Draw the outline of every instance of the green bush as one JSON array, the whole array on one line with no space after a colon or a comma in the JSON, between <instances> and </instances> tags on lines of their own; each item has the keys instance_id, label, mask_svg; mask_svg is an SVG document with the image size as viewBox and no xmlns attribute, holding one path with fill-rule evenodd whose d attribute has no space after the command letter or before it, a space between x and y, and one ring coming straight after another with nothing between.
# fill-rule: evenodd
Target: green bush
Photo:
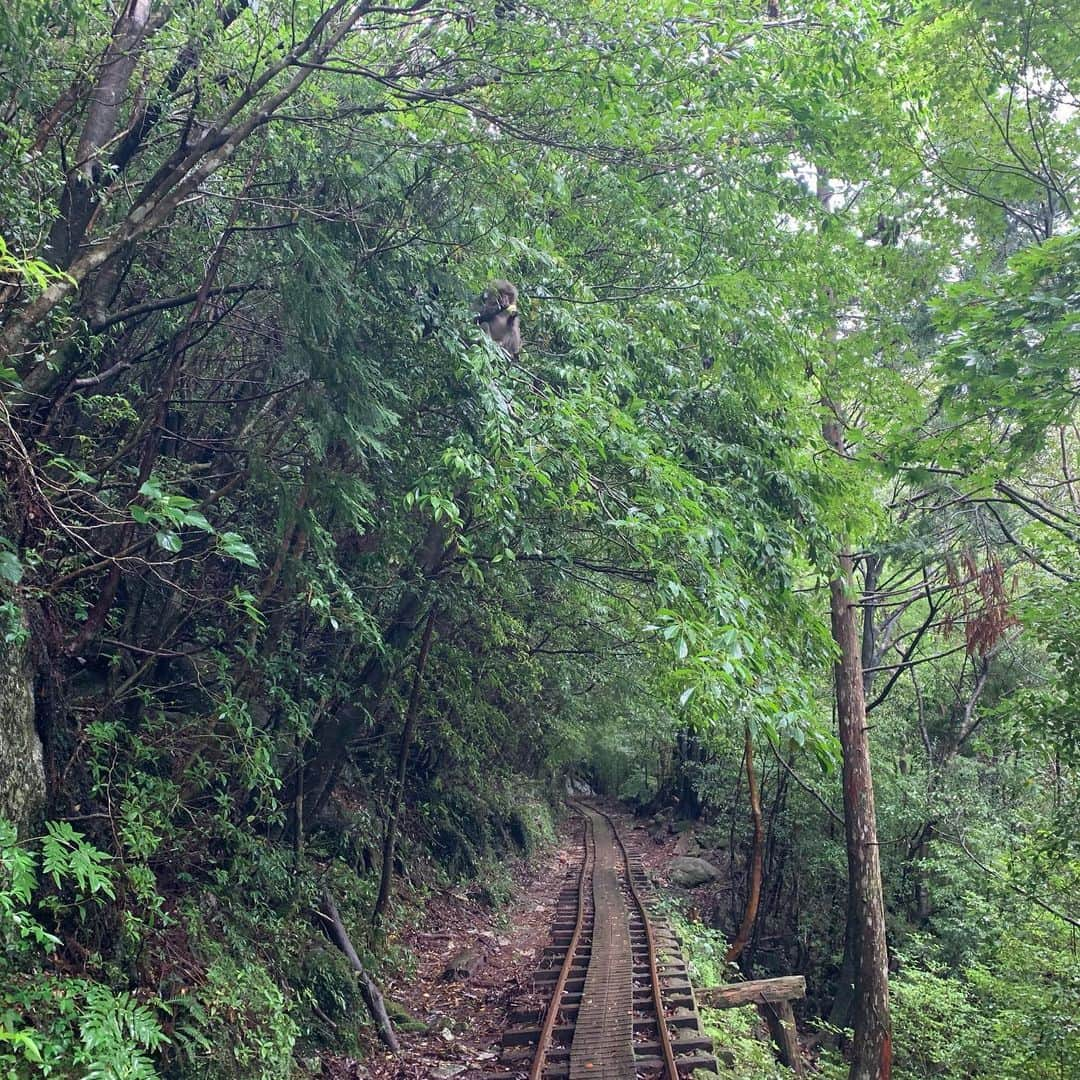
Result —
<instances>
[{"instance_id":1,"label":"green bush","mask_svg":"<svg viewBox=\"0 0 1080 1080\"><path fill-rule=\"evenodd\" d=\"M713 1037L715 1043L720 1076L732 1080L789 1080L792 1072L779 1064L770 1045L761 1036L756 1011L751 1005L743 1008L722 1010L702 1009L702 1019L707 1032Z\"/></svg>"},{"instance_id":2,"label":"green bush","mask_svg":"<svg viewBox=\"0 0 1080 1080\"><path fill-rule=\"evenodd\" d=\"M78 1077L82 1080L155 1080L158 1076L152 1056L168 1042L159 1021L159 1003L143 1003L127 992L115 992L107 986L85 979L39 973L8 982L0 992L0 1072L9 1080L21 1080L25 1077Z\"/></svg>"},{"instance_id":3,"label":"green bush","mask_svg":"<svg viewBox=\"0 0 1080 1080\"><path fill-rule=\"evenodd\" d=\"M901 974L892 980L890 985L897 1075L907 1077L954 1076L959 1077L971 1075L967 1058L971 1048L964 1034L973 1027L979 1028L979 1019L960 980L949 976L941 967L935 965L928 968L905 967Z\"/></svg>"},{"instance_id":4,"label":"green bush","mask_svg":"<svg viewBox=\"0 0 1080 1080\"><path fill-rule=\"evenodd\" d=\"M178 1026L189 1034L176 1074L184 1080L281 1080L291 1075L291 1057L297 1034L297 1028L284 995L264 966L251 960L240 962L221 956L207 970L203 985L176 1003Z\"/></svg>"},{"instance_id":5,"label":"green bush","mask_svg":"<svg viewBox=\"0 0 1080 1080\"><path fill-rule=\"evenodd\" d=\"M355 974L343 954L327 946L315 946L304 953L294 986L300 996L308 998L333 1022L349 1020L352 1026L364 1009Z\"/></svg>"}]
</instances>

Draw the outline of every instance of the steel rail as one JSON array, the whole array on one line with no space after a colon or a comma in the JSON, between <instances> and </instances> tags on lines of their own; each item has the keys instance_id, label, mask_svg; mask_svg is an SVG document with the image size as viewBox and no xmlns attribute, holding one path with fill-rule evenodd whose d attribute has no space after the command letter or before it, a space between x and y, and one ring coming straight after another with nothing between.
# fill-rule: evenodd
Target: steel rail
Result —
<instances>
[{"instance_id":1,"label":"steel rail","mask_svg":"<svg viewBox=\"0 0 1080 1080\"><path fill-rule=\"evenodd\" d=\"M591 818L572 803L569 804L582 816L584 823L583 843L584 855L578 881L578 901L575 925L559 975L552 993L546 1017L538 1039L536 1051L528 1075L530 1080L541 1080L552 1034L557 1021L565 988L580 938L585 916L586 898L586 880L592 880L592 866L595 862L595 835Z\"/></svg>"},{"instance_id":2,"label":"steel rail","mask_svg":"<svg viewBox=\"0 0 1080 1080\"><path fill-rule=\"evenodd\" d=\"M646 938L654 1008L656 1012L659 1039L663 1052L667 1080L679 1080L678 1066L675 1058L670 1031L666 1019L659 973L659 962L655 938L645 905L634 883L628 852L611 817L602 810L591 808L607 820L622 855L628 889L641 915Z\"/></svg>"}]
</instances>

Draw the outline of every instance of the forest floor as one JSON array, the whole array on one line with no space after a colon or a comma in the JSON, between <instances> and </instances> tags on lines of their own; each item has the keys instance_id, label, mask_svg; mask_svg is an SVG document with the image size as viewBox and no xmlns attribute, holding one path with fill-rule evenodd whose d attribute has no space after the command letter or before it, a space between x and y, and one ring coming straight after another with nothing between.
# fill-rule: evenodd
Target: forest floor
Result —
<instances>
[{"instance_id":1,"label":"forest floor","mask_svg":"<svg viewBox=\"0 0 1080 1080\"><path fill-rule=\"evenodd\" d=\"M574 815L565 816L554 845L527 864L520 860L511 870L516 889L508 906L495 911L481 900L477 887L444 890L428 900L422 921L394 943L411 951L416 961L415 973L386 982L383 993L428 1026L425 1032L398 1031L403 1053L396 1056L375 1044L362 1064L341 1058L324 1061L324 1074L336 1080L472 1080L499 1075L499 1040L511 1010L534 1001L531 978L547 940L560 888L580 857L580 822ZM647 874L660 876L676 847L677 835L663 835L658 842L646 830L650 823L616 811L618 828L631 853L641 855ZM470 979L453 981L442 976L448 960L464 949L479 950L486 956L482 968Z\"/></svg>"}]
</instances>

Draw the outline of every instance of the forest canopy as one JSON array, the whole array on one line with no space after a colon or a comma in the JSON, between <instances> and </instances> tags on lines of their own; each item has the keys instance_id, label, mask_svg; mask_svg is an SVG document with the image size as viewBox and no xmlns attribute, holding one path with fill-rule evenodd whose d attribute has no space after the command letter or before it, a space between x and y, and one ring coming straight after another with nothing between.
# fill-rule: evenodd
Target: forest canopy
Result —
<instances>
[{"instance_id":1,"label":"forest canopy","mask_svg":"<svg viewBox=\"0 0 1080 1080\"><path fill-rule=\"evenodd\" d=\"M498 879L507 851L544 844L568 777L633 804L730 825L730 897L701 918L738 945L741 974L807 972L824 1076L897 1077L1068 1077L1080 1055L1078 756L1080 752L1080 428L1080 246L1072 208L1080 181L1080 7L1066 0L775 5L689 2L260 0L11 0L0 22L0 764L0 1063L6 1076L273 1077L318 1075L319 1062L356 1052L354 983L311 959L321 895L332 888L375 973L404 965L393 935L436 882ZM522 352L503 350L477 321L478 297L495 278L517 285ZM761 806L746 805L756 760Z\"/></svg>"}]
</instances>

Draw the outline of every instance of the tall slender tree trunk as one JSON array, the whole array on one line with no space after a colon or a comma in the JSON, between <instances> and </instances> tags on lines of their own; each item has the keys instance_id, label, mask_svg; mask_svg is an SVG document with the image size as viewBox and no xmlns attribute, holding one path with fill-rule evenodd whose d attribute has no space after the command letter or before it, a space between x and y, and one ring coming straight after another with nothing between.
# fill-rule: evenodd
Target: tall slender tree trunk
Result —
<instances>
[{"instance_id":1,"label":"tall slender tree trunk","mask_svg":"<svg viewBox=\"0 0 1080 1080\"><path fill-rule=\"evenodd\" d=\"M854 1045L849 1080L890 1080L892 1060L885 919L864 691L852 555L846 551L840 556L840 573L830 584L832 633L840 652L834 669L839 733L843 758L843 797L851 911L858 932L854 975Z\"/></svg>"},{"instance_id":2,"label":"tall slender tree trunk","mask_svg":"<svg viewBox=\"0 0 1080 1080\"><path fill-rule=\"evenodd\" d=\"M764 843L765 837L759 789L754 767L752 736L748 725L745 729L745 763L753 831L752 851L747 900L742 922L724 960L729 963L737 959L749 942L757 916L760 900L764 866Z\"/></svg>"},{"instance_id":3,"label":"tall slender tree trunk","mask_svg":"<svg viewBox=\"0 0 1080 1080\"><path fill-rule=\"evenodd\" d=\"M838 573L830 583L831 633L839 649L834 671L837 718L842 755L843 800L848 877L844 967L835 1012L848 1012L843 999L852 993L854 1044L849 1080L890 1080L892 1059L886 933L863 672L863 648L874 648L873 611L867 613L871 626L860 628L858 621L859 601L854 572L855 560L846 544L839 557ZM822 401L827 411L821 427L825 442L841 457L847 457L843 408L829 395L827 373ZM818 170L818 196L824 211L829 214L832 191L826 172ZM870 563L868 589L876 587L877 563ZM831 305L836 306L832 286L824 286ZM839 324L834 321L830 335L835 346ZM830 362L838 363L835 348Z\"/></svg>"},{"instance_id":4,"label":"tall slender tree trunk","mask_svg":"<svg viewBox=\"0 0 1080 1080\"><path fill-rule=\"evenodd\" d=\"M372 923L377 927L381 921L390 898L392 887L397 825L403 798L407 774L407 764L415 730L422 679L430 648L437 609L433 606L429 612L423 633L403 725L396 780L386 817L379 891L372 913Z\"/></svg>"}]
</instances>

